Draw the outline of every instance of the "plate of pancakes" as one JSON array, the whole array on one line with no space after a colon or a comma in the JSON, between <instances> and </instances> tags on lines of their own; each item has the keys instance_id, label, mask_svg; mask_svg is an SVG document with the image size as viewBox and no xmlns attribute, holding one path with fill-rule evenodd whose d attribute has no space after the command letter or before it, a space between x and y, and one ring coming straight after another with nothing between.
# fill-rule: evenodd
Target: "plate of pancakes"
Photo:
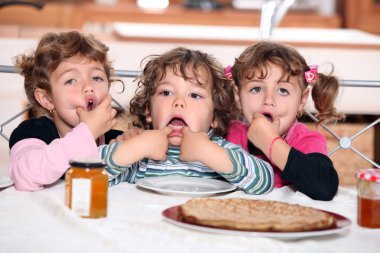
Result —
<instances>
[{"instance_id":1,"label":"plate of pancakes","mask_svg":"<svg viewBox=\"0 0 380 253\"><path fill-rule=\"evenodd\" d=\"M302 205L270 200L258 200L242 198L228 198L224 199L208 198L194 198L181 205L171 207L163 211L164 220L179 227L205 232L220 234L280 238L284 239L320 236L339 233L349 229L351 222L348 218L338 214Z\"/></svg>"}]
</instances>

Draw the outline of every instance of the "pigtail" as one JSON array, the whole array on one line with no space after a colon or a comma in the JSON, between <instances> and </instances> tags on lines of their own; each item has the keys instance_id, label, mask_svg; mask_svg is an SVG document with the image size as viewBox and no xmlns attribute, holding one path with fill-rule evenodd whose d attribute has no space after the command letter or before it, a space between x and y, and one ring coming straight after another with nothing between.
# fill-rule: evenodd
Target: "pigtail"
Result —
<instances>
[{"instance_id":1,"label":"pigtail","mask_svg":"<svg viewBox=\"0 0 380 253\"><path fill-rule=\"evenodd\" d=\"M316 109L318 112L316 116L319 120L318 119L318 124L327 123L331 121L339 120L344 118L344 115L342 113L338 113L334 105L339 89L339 84L338 79L334 76L330 74L326 75L322 73L318 73L315 81L313 82L311 95Z\"/></svg>"}]
</instances>

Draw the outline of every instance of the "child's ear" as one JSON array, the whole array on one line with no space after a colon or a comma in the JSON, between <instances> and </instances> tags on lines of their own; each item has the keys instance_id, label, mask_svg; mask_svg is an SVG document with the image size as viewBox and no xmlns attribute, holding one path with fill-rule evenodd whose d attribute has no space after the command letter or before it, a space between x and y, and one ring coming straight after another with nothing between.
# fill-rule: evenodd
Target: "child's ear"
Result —
<instances>
[{"instance_id":1,"label":"child's ear","mask_svg":"<svg viewBox=\"0 0 380 253\"><path fill-rule=\"evenodd\" d=\"M152 118L150 112L148 108L146 108L145 114L146 122L151 123L152 122Z\"/></svg>"},{"instance_id":2,"label":"child's ear","mask_svg":"<svg viewBox=\"0 0 380 253\"><path fill-rule=\"evenodd\" d=\"M211 122L211 126L212 128L216 128L220 125L219 124L216 118L213 118L215 119Z\"/></svg>"},{"instance_id":3,"label":"child's ear","mask_svg":"<svg viewBox=\"0 0 380 253\"><path fill-rule=\"evenodd\" d=\"M303 92L301 98L301 102L299 106L299 111L302 111L306 103L309 96L310 89L308 88L306 88Z\"/></svg>"},{"instance_id":4,"label":"child's ear","mask_svg":"<svg viewBox=\"0 0 380 253\"><path fill-rule=\"evenodd\" d=\"M35 98L42 107L49 111L51 111L55 109L55 107L50 96L47 91L40 88L36 88L34 92L34 96Z\"/></svg>"}]
</instances>

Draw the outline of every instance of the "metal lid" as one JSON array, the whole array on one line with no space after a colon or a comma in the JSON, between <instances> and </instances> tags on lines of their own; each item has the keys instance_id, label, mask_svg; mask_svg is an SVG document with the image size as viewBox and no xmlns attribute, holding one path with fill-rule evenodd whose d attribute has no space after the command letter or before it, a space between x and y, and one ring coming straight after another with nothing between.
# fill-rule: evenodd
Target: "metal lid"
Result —
<instances>
[{"instance_id":1,"label":"metal lid","mask_svg":"<svg viewBox=\"0 0 380 253\"><path fill-rule=\"evenodd\" d=\"M96 158L79 158L77 159L73 159L69 161L70 166L81 168L96 168L103 167L106 165L104 161L102 159Z\"/></svg>"},{"instance_id":2,"label":"metal lid","mask_svg":"<svg viewBox=\"0 0 380 253\"><path fill-rule=\"evenodd\" d=\"M356 172L356 177L363 180L373 182L380 182L380 169L368 168L370 169L362 169Z\"/></svg>"}]
</instances>

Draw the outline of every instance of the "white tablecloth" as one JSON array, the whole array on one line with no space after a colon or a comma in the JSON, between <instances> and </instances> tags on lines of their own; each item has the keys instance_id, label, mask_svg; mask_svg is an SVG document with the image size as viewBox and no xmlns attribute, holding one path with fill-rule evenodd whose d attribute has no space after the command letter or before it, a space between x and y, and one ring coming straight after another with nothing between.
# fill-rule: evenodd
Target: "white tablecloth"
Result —
<instances>
[{"instance_id":1,"label":"white tablecloth","mask_svg":"<svg viewBox=\"0 0 380 253\"><path fill-rule=\"evenodd\" d=\"M109 188L108 200L108 214L106 218L98 219L86 219L78 217L64 205L64 181L52 187L38 192L20 192L11 187L0 192L0 252L86 252L90 253L101 252L214 252L223 253L248 252L252 253L257 252L263 253L276 252L316 252L320 253L337 252L349 253L380 252L380 229L367 229L358 226L356 220L356 191L341 188L333 201L326 202L312 200L306 196L287 187L276 189L268 195L252 196L239 191L214 197L218 198L241 197L259 199L271 199L306 205L340 214L352 220L350 229L338 234L294 240L286 240L258 237L223 235L196 231L178 227L163 220L162 211L169 207L183 203L190 198L184 197L162 195L140 189L133 185L125 183Z\"/></svg>"}]
</instances>

